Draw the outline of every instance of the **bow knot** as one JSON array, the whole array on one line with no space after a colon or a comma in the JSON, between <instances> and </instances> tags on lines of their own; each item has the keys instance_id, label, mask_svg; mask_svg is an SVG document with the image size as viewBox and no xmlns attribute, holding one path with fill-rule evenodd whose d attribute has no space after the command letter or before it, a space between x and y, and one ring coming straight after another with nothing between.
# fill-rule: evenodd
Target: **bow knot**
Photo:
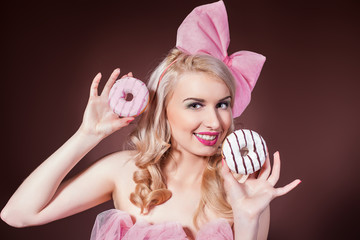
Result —
<instances>
[{"instance_id":1,"label":"bow knot","mask_svg":"<svg viewBox=\"0 0 360 240\"><path fill-rule=\"evenodd\" d=\"M228 56L227 56L222 60L230 69L232 66L232 58Z\"/></svg>"},{"instance_id":2,"label":"bow knot","mask_svg":"<svg viewBox=\"0 0 360 240\"><path fill-rule=\"evenodd\" d=\"M230 41L227 13L223 1L219 1L214 3L203 5L196 8L186 17L178 29L176 47L182 51L191 54L206 53L223 61L228 67L236 80L236 84L235 97L233 109L233 117L239 117L249 103L251 96L251 92L255 85L263 65L265 61L265 57L257 53L246 51L239 51L229 56L227 51Z\"/></svg>"}]
</instances>

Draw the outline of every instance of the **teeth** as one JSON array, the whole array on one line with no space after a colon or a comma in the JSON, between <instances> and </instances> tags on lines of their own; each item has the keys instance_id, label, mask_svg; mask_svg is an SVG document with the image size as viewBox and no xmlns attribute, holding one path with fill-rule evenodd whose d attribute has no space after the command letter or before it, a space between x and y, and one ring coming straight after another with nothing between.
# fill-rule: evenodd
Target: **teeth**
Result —
<instances>
[{"instance_id":1,"label":"teeth","mask_svg":"<svg viewBox=\"0 0 360 240\"><path fill-rule=\"evenodd\" d=\"M214 140L216 137L216 135L207 135L199 134L195 133L195 135L205 140L210 141Z\"/></svg>"}]
</instances>

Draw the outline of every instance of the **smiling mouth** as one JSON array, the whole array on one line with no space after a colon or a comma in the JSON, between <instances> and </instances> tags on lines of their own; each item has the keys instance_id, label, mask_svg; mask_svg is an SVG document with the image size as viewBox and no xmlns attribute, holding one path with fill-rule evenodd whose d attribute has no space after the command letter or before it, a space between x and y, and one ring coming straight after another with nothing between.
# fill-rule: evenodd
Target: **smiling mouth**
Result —
<instances>
[{"instance_id":1,"label":"smiling mouth","mask_svg":"<svg viewBox=\"0 0 360 240\"><path fill-rule=\"evenodd\" d=\"M207 141L211 141L215 139L217 136L218 135L211 135L199 134L195 133L195 137L196 136L202 139Z\"/></svg>"},{"instance_id":2,"label":"smiling mouth","mask_svg":"<svg viewBox=\"0 0 360 240\"><path fill-rule=\"evenodd\" d=\"M210 133L204 134L194 133L195 137L203 144L207 146L211 146L216 144L219 134L220 133Z\"/></svg>"}]
</instances>

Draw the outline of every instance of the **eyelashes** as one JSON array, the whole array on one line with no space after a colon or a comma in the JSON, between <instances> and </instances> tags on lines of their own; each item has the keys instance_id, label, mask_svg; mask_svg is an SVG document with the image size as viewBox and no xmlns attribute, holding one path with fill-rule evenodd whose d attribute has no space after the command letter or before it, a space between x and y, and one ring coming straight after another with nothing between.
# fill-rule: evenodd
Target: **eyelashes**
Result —
<instances>
[{"instance_id":1,"label":"eyelashes","mask_svg":"<svg viewBox=\"0 0 360 240\"><path fill-rule=\"evenodd\" d=\"M228 101L223 101L225 102L221 102L217 104L217 108L227 109L230 105L230 102Z\"/></svg>"},{"instance_id":2,"label":"eyelashes","mask_svg":"<svg viewBox=\"0 0 360 240\"><path fill-rule=\"evenodd\" d=\"M190 109L199 109L205 106L203 105L205 104L198 102L192 102L188 104L187 103L187 108ZM230 104L230 102L228 101L221 101L223 102L219 102L216 106L216 108L225 109L229 108Z\"/></svg>"},{"instance_id":3,"label":"eyelashes","mask_svg":"<svg viewBox=\"0 0 360 240\"><path fill-rule=\"evenodd\" d=\"M204 104L197 102L192 102L194 103L189 103L187 106L187 108L192 109L198 109L204 106L202 105Z\"/></svg>"}]
</instances>

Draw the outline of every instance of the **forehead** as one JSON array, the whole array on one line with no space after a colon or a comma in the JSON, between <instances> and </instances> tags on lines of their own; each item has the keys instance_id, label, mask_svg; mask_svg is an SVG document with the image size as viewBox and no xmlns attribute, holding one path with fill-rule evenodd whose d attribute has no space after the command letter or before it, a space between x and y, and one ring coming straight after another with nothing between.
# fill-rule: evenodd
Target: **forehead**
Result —
<instances>
[{"instance_id":1,"label":"forehead","mask_svg":"<svg viewBox=\"0 0 360 240\"><path fill-rule=\"evenodd\" d=\"M216 98L221 99L230 95L230 91L224 81L218 77L207 73L199 72L190 72L182 75L178 80L176 84L174 89L173 96L186 98L188 97L207 98L212 97Z\"/></svg>"}]
</instances>

